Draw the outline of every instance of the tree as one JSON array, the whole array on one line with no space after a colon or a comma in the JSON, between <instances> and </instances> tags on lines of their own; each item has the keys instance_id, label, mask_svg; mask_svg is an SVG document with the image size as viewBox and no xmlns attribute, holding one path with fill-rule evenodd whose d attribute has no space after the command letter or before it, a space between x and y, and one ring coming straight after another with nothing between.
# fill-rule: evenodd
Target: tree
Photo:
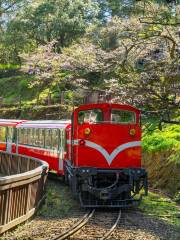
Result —
<instances>
[{"instance_id":1,"label":"tree","mask_svg":"<svg viewBox=\"0 0 180 240\"><path fill-rule=\"evenodd\" d=\"M81 36L85 33L87 27L90 23L94 21L96 15L98 10L97 6L90 0L85 1L83 0L76 0L72 1L68 0L58 0L54 1L50 0L45 0L38 3L34 1L24 9L24 12L17 17L16 21L18 21L23 27L22 31L30 37L28 38L34 39L37 44L45 44L54 40L56 40L56 44L57 48L61 48L70 44L74 40Z\"/></svg>"},{"instance_id":2,"label":"tree","mask_svg":"<svg viewBox=\"0 0 180 240\"><path fill-rule=\"evenodd\" d=\"M176 0L97 0L99 1L94 0L99 4L100 9L99 16L100 19L106 22L107 21L111 18L115 16L117 16L125 18L133 16L137 16L142 17L148 13L152 18L154 14L154 12L153 14L154 9L159 8L159 6L164 6L169 8L168 13L168 15L172 17L178 7L178 1ZM162 12L162 15L164 15L164 12Z\"/></svg>"},{"instance_id":3,"label":"tree","mask_svg":"<svg viewBox=\"0 0 180 240\"><path fill-rule=\"evenodd\" d=\"M47 56L46 51L36 62L38 56L37 52L33 55L24 57L28 60L28 65L33 64L35 61L40 68L39 75L43 81L48 78L54 79L67 89L103 90L114 98L121 102L132 104L145 109L167 113L175 112L179 105L178 101L180 94L180 87L179 82L180 76L178 55L179 51L178 34L177 28L173 26L162 26L141 24L138 18L132 18L127 21L122 18L115 17L103 27L92 28L83 39L81 39L80 43L76 43L67 48L64 48L61 54L53 53L52 48ZM116 39L112 42L112 36Z\"/></svg>"},{"instance_id":4,"label":"tree","mask_svg":"<svg viewBox=\"0 0 180 240\"><path fill-rule=\"evenodd\" d=\"M2 2L3 12L10 13L10 10L14 10L11 16L7 15L5 23L2 27L0 37L1 49L4 49L0 57L0 62L16 62L20 64L21 60L19 56L23 51L27 52L32 50L39 45L45 45L52 41L55 41L54 50L58 52L64 47L67 46L84 34L88 25L94 21L98 10L97 5L90 0L85 1L83 0L77 0L73 1L69 0L41 0L37 1L33 0L21 0L16 1ZM18 7L21 7L21 11L17 12ZM23 5L26 1L27 5Z\"/></svg>"}]
</instances>

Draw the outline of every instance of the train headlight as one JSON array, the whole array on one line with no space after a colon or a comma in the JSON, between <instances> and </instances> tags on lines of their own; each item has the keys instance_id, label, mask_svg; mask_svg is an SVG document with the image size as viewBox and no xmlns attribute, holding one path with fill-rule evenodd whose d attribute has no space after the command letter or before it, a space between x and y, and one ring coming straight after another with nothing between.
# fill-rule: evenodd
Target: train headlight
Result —
<instances>
[{"instance_id":1,"label":"train headlight","mask_svg":"<svg viewBox=\"0 0 180 240\"><path fill-rule=\"evenodd\" d=\"M129 132L131 136L135 136L136 132L136 130L134 129L130 129L130 132Z\"/></svg>"},{"instance_id":2,"label":"train headlight","mask_svg":"<svg viewBox=\"0 0 180 240\"><path fill-rule=\"evenodd\" d=\"M85 144L85 140L83 139L82 138L79 142L80 147L81 146L84 146Z\"/></svg>"},{"instance_id":3,"label":"train headlight","mask_svg":"<svg viewBox=\"0 0 180 240\"><path fill-rule=\"evenodd\" d=\"M91 132L90 128L86 128L84 131L85 135L89 135Z\"/></svg>"}]
</instances>

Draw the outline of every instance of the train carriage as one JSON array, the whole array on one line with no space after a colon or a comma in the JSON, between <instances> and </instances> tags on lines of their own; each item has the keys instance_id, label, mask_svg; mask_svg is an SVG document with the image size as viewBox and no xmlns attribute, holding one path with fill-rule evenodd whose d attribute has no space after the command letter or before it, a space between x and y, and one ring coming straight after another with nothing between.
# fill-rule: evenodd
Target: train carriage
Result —
<instances>
[{"instance_id":1,"label":"train carriage","mask_svg":"<svg viewBox=\"0 0 180 240\"><path fill-rule=\"evenodd\" d=\"M6 151L10 153L16 153L16 144L17 130L16 128L18 124L25 122L25 120L21 120L5 119L0 119L0 150L2 151Z\"/></svg>"},{"instance_id":2,"label":"train carriage","mask_svg":"<svg viewBox=\"0 0 180 240\"><path fill-rule=\"evenodd\" d=\"M63 167L63 163L66 152L66 130L70 124L70 121L66 120L58 121L51 121L45 120L43 121L28 121L21 124L17 126L18 131L17 138L17 148L19 154L26 155L44 160L44 161L48 162L50 171L53 171L62 176L64 171Z\"/></svg>"}]
</instances>

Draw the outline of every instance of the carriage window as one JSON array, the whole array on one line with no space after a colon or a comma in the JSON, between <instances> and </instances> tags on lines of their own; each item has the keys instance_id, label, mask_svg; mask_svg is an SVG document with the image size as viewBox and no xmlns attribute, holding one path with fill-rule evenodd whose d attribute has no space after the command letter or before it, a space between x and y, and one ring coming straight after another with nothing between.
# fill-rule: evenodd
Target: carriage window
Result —
<instances>
[{"instance_id":1,"label":"carriage window","mask_svg":"<svg viewBox=\"0 0 180 240\"><path fill-rule=\"evenodd\" d=\"M32 127L30 130L29 143L29 145L34 145L34 129Z\"/></svg>"},{"instance_id":2,"label":"carriage window","mask_svg":"<svg viewBox=\"0 0 180 240\"><path fill-rule=\"evenodd\" d=\"M24 129L19 129L18 132L18 142L22 144L24 141Z\"/></svg>"},{"instance_id":3,"label":"carriage window","mask_svg":"<svg viewBox=\"0 0 180 240\"><path fill-rule=\"evenodd\" d=\"M26 144L27 138L26 132L28 131L26 131L27 129L22 128L24 129L19 129L18 132L18 142L22 144Z\"/></svg>"},{"instance_id":4,"label":"carriage window","mask_svg":"<svg viewBox=\"0 0 180 240\"><path fill-rule=\"evenodd\" d=\"M80 111L78 114L78 123L81 124L85 123L86 122L95 123L104 121L103 120L103 113L101 109L90 109L92 110L88 110Z\"/></svg>"},{"instance_id":5,"label":"carriage window","mask_svg":"<svg viewBox=\"0 0 180 240\"><path fill-rule=\"evenodd\" d=\"M6 127L0 127L0 142L6 142Z\"/></svg>"},{"instance_id":6,"label":"carriage window","mask_svg":"<svg viewBox=\"0 0 180 240\"><path fill-rule=\"evenodd\" d=\"M27 129L24 129L23 135L24 134L23 138L23 142L21 143L26 144L27 144Z\"/></svg>"},{"instance_id":7,"label":"carriage window","mask_svg":"<svg viewBox=\"0 0 180 240\"><path fill-rule=\"evenodd\" d=\"M58 129L45 129L45 148L54 150L58 151L59 143L59 133Z\"/></svg>"},{"instance_id":8,"label":"carriage window","mask_svg":"<svg viewBox=\"0 0 180 240\"><path fill-rule=\"evenodd\" d=\"M38 138L39 140L39 129L35 129L34 134L34 145L37 146L38 144L38 140L39 142Z\"/></svg>"},{"instance_id":9,"label":"carriage window","mask_svg":"<svg viewBox=\"0 0 180 240\"><path fill-rule=\"evenodd\" d=\"M34 145L40 147L44 147L44 130L42 129L34 129L34 135L33 133L34 138L33 136L34 141Z\"/></svg>"},{"instance_id":10,"label":"carriage window","mask_svg":"<svg viewBox=\"0 0 180 240\"><path fill-rule=\"evenodd\" d=\"M30 145L29 144L31 143L30 138L30 129L26 129L26 144Z\"/></svg>"},{"instance_id":11,"label":"carriage window","mask_svg":"<svg viewBox=\"0 0 180 240\"><path fill-rule=\"evenodd\" d=\"M49 149L51 148L52 136L52 129L46 129L45 132L45 147Z\"/></svg>"},{"instance_id":12,"label":"carriage window","mask_svg":"<svg viewBox=\"0 0 180 240\"><path fill-rule=\"evenodd\" d=\"M136 116L135 112L123 110L112 109L111 114L111 121L114 123L119 123L124 124L122 123L126 124L130 123L132 124L136 122Z\"/></svg>"},{"instance_id":13,"label":"carriage window","mask_svg":"<svg viewBox=\"0 0 180 240\"><path fill-rule=\"evenodd\" d=\"M37 146L44 147L44 129L39 129L39 145Z\"/></svg>"},{"instance_id":14,"label":"carriage window","mask_svg":"<svg viewBox=\"0 0 180 240\"><path fill-rule=\"evenodd\" d=\"M66 150L66 134L64 130L61 130L60 135L61 133L61 146L64 150L65 152Z\"/></svg>"},{"instance_id":15,"label":"carriage window","mask_svg":"<svg viewBox=\"0 0 180 240\"><path fill-rule=\"evenodd\" d=\"M58 150L58 129L52 129L52 149L54 150Z\"/></svg>"},{"instance_id":16,"label":"carriage window","mask_svg":"<svg viewBox=\"0 0 180 240\"><path fill-rule=\"evenodd\" d=\"M7 127L7 141L12 142L13 140L13 134L14 130L13 132L13 127Z\"/></svg>"}]
</instances>

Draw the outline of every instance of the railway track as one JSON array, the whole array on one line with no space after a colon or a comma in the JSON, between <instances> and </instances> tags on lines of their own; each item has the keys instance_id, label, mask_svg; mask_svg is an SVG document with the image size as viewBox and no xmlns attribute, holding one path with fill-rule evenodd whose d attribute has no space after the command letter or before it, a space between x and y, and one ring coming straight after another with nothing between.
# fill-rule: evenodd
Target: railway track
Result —
<instances>
[{"instance_id":1,"label":"railway track","mask_svg":"<svg viewBox=\"0 0 180 240\"><path fill-rule=\"evenodd\" d=\"M94 209L84 215L81 219L68 229L62 233L51 239L51 240L55 240L74 239L72 240L79 239L94 239L105 240L109 238L109 237L115 229L121 217L121 211L120 209L117 215L117 211L115 212L99 212L94 210L96 209Z\"/></svg>"}]
</instances>

